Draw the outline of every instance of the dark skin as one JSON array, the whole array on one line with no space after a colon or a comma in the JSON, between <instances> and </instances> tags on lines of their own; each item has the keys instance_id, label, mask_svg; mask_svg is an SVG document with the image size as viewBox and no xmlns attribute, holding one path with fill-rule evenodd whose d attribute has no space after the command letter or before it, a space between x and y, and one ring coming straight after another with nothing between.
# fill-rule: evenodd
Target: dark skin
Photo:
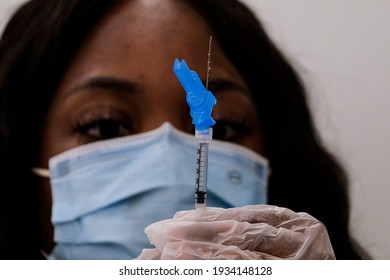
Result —
<instances>
[{"instance_id":1,"label":"dark skin","mask_svg":"<svg viewBox=\"0 0 390 280\"><path fill-rule=\"evenodd\" d=\"M42 140L42 166L47 168L49 159L54 156L75 147L93 142L116 137L132 135L158 128L165 122L169 122L177 128L188 133L193 133L193 127L185 99L185 92L173 72L172 67L175 58L185 59L191 70L195 70L204 82L206 79L207 56L209 39L213 32L204 20L191 9L176 1L144 0L138 0L125 3L102 19L84 42L68 68L49 108ZM224 54L214 36L212 45L211 66L212 67L209 88L219 100L212 113L218 124L214 127L214 138L237 143L261 154L263 150L259 119L248 88L241 76ZM50 220L51 198L49 181L47 179L42 185L41 193L42 201L41 217L42 247L47 253L54 247L53 230Z\"/></svg>"}]
</instances>

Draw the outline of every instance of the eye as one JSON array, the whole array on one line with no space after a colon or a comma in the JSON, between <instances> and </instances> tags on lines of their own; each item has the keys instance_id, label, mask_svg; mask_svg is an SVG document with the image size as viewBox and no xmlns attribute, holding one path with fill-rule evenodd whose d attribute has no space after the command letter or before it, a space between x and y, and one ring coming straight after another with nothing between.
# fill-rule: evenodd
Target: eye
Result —
<instances>
[{"instance_id":1,"label":"eye","mask_svg":"<svg viewBox=\"0 0 390 280\"><path fill-rule=\"evenodd\" d=\"M132 134L132 130L130 126L118 120L112 119L102 119L94 121L82 125L78 127L78 131L93 141L103 140L113 138L125 136Z\"/></svg>"},{"instance_id":2,"label":"eye","mask_svg":"<svg viewBox=\"0 0 390 280\"><path fill-rule=\"evenodd\" d=\"M213 138L215 139L229 141L234 142L238 142L239 138L249 133L250 128L245 121L246 120L239 121L221 120L217 120L215 125L213 127Z\"/></svg>"}]
</instances>

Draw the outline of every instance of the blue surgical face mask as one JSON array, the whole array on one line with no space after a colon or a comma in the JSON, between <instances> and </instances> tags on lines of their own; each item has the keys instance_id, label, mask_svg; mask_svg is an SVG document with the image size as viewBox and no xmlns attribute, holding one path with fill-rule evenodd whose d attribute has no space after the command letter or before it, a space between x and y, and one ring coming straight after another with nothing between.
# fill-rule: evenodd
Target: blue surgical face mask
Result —
<instances>
[{"instance_id":1,"label":"blue surgical face mask","mask_svg":"<svg viewBox=\"0 0 390 280\"><path fill-rule=\"evenodd\" d=\"M48 257L52 259L133 259L141 253L142 249L151 247L148 239L144 232L145 227L157 221L170 218L179 210L194 209L196 141L193 136L179 131L166 122L158 129L142 134L87 144L65 152L50 159L50 176L53 200L52 217L56 246ZM262 204L267 202L267 181L268 175L267 160L250 150L234 144L213 140L209 148L208 185L207 206L228 208L252 204Z\"/></svg>"}]
</instances>

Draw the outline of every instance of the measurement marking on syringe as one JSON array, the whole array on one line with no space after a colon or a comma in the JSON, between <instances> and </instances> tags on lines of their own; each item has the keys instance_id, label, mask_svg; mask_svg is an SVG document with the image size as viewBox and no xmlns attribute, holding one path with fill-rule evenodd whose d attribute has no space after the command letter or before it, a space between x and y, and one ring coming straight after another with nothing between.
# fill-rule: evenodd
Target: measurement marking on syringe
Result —
<instances>
[{"instance_id":1,"label":"measurement marking on syringe","mask_svg":"<svg viewBox=\"0 0 390 280\"><path fill-rule=\"evenodd\" d=\"M200 142L199 141L197 149L197 153L196 180L196 198L198 203L204 203L206 197L207 187L207 159L208 147L208 143L204 143Z\"/></svg>"}]
</instances>

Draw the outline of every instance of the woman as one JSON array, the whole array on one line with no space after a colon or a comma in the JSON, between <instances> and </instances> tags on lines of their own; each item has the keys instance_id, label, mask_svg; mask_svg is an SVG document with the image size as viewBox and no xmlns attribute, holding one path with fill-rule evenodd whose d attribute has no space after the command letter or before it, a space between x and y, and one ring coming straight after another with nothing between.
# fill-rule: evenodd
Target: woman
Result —
<instances>
[{"instance_id":1,"label":"woman","mask_svg":"<svg viewBox=\"0 0 390 280\"><path fill-rule=\"evenodd\" d=\"M48 253L54 248L53 230L50 220L52 200L49 181L38 177L30 171L34 167L48 167L49 159L70 149L101 140L153 131L166 122L183 131L193 133L187 107L179 93L179 85L170 71L175 57L185 58L193 69L200 73L206 64L208 39L213 34L212 67L210 89L217 94L218 104L213 112L217 123L214 129L214 137L241 145L267 158L272 169L268 185L268 204L282 206L298 212L307 212L325 224L337 259L355 259L361 257L348 231L349 211L347 180L341 167L320 143L306 103L304 89L295 71L269 39L253 14L241 4L235 1L216 0L210 1L148 1L36 0L23 5L12 18L5 30L0 44L1 140L1 157L4 182L12 182L3 188L1 198L1 258L19 259L42 258L42 250ZM118 92L114 97L106 95L106 90ZM136 81L135 85L127 82L130 76ZM107 74L117 79L106 79ZM240 94L229 94L233 90Z\"/></svg>"}]
</instances>

